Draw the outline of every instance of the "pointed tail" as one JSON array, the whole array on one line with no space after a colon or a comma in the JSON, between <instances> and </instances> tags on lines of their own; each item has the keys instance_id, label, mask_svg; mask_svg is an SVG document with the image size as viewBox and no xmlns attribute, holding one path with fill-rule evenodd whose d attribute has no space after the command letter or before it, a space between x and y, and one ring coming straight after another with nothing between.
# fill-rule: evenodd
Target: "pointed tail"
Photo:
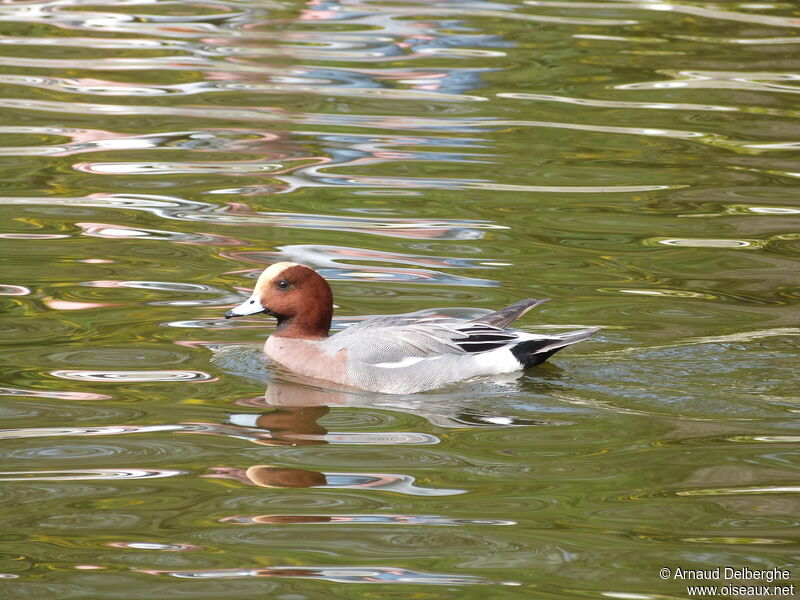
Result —
<instances>
[{"instance_id":1,"label":"pointed tail","mask_svg":"<svg viewBox=\"0 0 800 600\"><path fill-rule=\"evenodd\" d=\"M540 364L560 350L568 346L583 340L589 337L602 328L594 327L575 331L558 335L542 336L520 342L511 348L513 354L521 364L524 369Z\"/></svg>"}]
</instances>

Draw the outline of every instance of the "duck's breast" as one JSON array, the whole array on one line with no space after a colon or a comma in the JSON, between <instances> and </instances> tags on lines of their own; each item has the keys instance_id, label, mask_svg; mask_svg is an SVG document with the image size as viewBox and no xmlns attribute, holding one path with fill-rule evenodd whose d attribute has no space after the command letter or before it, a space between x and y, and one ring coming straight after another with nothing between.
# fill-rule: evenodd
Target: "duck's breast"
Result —
<instances>
[{"instance_id":1,"label":"duck's breast","mask_svg":"<svg viewBox=\"0 0 800 600\"><path fill-rule=\"evenodd\" d=\"M273 335L265 343L264 352L270 359L282 365L291 371L305 376L337 383L345 383L347 365L346 364L346 350L332 351L324 346L324 340L320 341L282 337Z\"/></svg>"}]
</instances>

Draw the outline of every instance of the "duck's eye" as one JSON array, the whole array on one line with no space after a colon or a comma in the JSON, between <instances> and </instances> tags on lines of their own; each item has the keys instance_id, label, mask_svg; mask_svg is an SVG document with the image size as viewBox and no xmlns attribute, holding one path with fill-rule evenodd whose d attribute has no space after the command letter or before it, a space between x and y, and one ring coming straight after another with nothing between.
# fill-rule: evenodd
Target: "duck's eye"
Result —
<instances>
[{"instance_id":1,"label":"duck's eye","mask_svg":"<svg viewBox=\"0 0 800 600\"><path fill-rule=\"evenodd\" d=\"M280 289L286 289L289 287L290 283L286 280L279 280L276 286Z\"/></svg>"}]
</instances>

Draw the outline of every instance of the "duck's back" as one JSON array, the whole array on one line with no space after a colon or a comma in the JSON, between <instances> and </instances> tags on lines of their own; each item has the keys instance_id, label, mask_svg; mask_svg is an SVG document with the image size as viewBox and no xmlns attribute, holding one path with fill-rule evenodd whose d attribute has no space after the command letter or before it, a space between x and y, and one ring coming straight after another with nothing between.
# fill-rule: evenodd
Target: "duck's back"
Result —
<instances>
[{"instance_id":1,"label":"duck's back","mask_svg":"<svg viewBox=\"0 0 800 600\"><path fill-rule=\"evenodd\" d=\"M412 315L382 316L366 320L322 340L269 339L265 348L268 355L297 372L362 390L386 393L414 393L434 389L444 385L479 376L509 373L538 364L562 348L590 336L597 329L587 329L561 334L542 335L502 328L541 302L536 300L526 300L470 321L461 319Z\"/></svg>"},{"instance_id":2,"label":"duck's back","mask_svg":"<svg viewBox=\"0 0 800 600\"><path fill-rule=\"evenodd\" d=\"M326 352L333 355L341 351L347 352L347 385L363 389L392 393L410 393L432 389L446 384L480 375L498 374L518 370L522 367L508 348L519 339L518 334L485 324L449 318L423 318L408 316L376 317L357 324L334 335L321 343Z\"/></svg>"}]
</instances>

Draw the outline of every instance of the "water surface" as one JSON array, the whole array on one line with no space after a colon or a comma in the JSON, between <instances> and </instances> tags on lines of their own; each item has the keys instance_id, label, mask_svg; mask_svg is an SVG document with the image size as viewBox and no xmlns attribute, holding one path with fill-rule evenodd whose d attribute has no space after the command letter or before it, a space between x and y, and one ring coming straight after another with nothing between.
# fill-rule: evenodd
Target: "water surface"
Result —
<instances>
[{"instance_id":1,"label":"water surface","mask_svg":"<svg viewBox=\"0 0 800 600\"><path fill-rule=\"evenodd\" d=\"M687 598L686 582L659 578L659 569L737 567L798 570L798 410L800 205L797 194L800 13L792 3L573 1L122 1L24 0L0 4L0 286L2 515L0 590L12 598L375 598ZM257 350L275 323L262 316L225 322L223 313L245 297L262 268L282 259L307 263L333 282L337 329L370 315L416 311L470 315L527 297L552 299L518 324L528 331L602 325L602 333L523 375L475 381L412 397L336 391L298 380L265 364Z\"/></svg>"}]
</instances>

